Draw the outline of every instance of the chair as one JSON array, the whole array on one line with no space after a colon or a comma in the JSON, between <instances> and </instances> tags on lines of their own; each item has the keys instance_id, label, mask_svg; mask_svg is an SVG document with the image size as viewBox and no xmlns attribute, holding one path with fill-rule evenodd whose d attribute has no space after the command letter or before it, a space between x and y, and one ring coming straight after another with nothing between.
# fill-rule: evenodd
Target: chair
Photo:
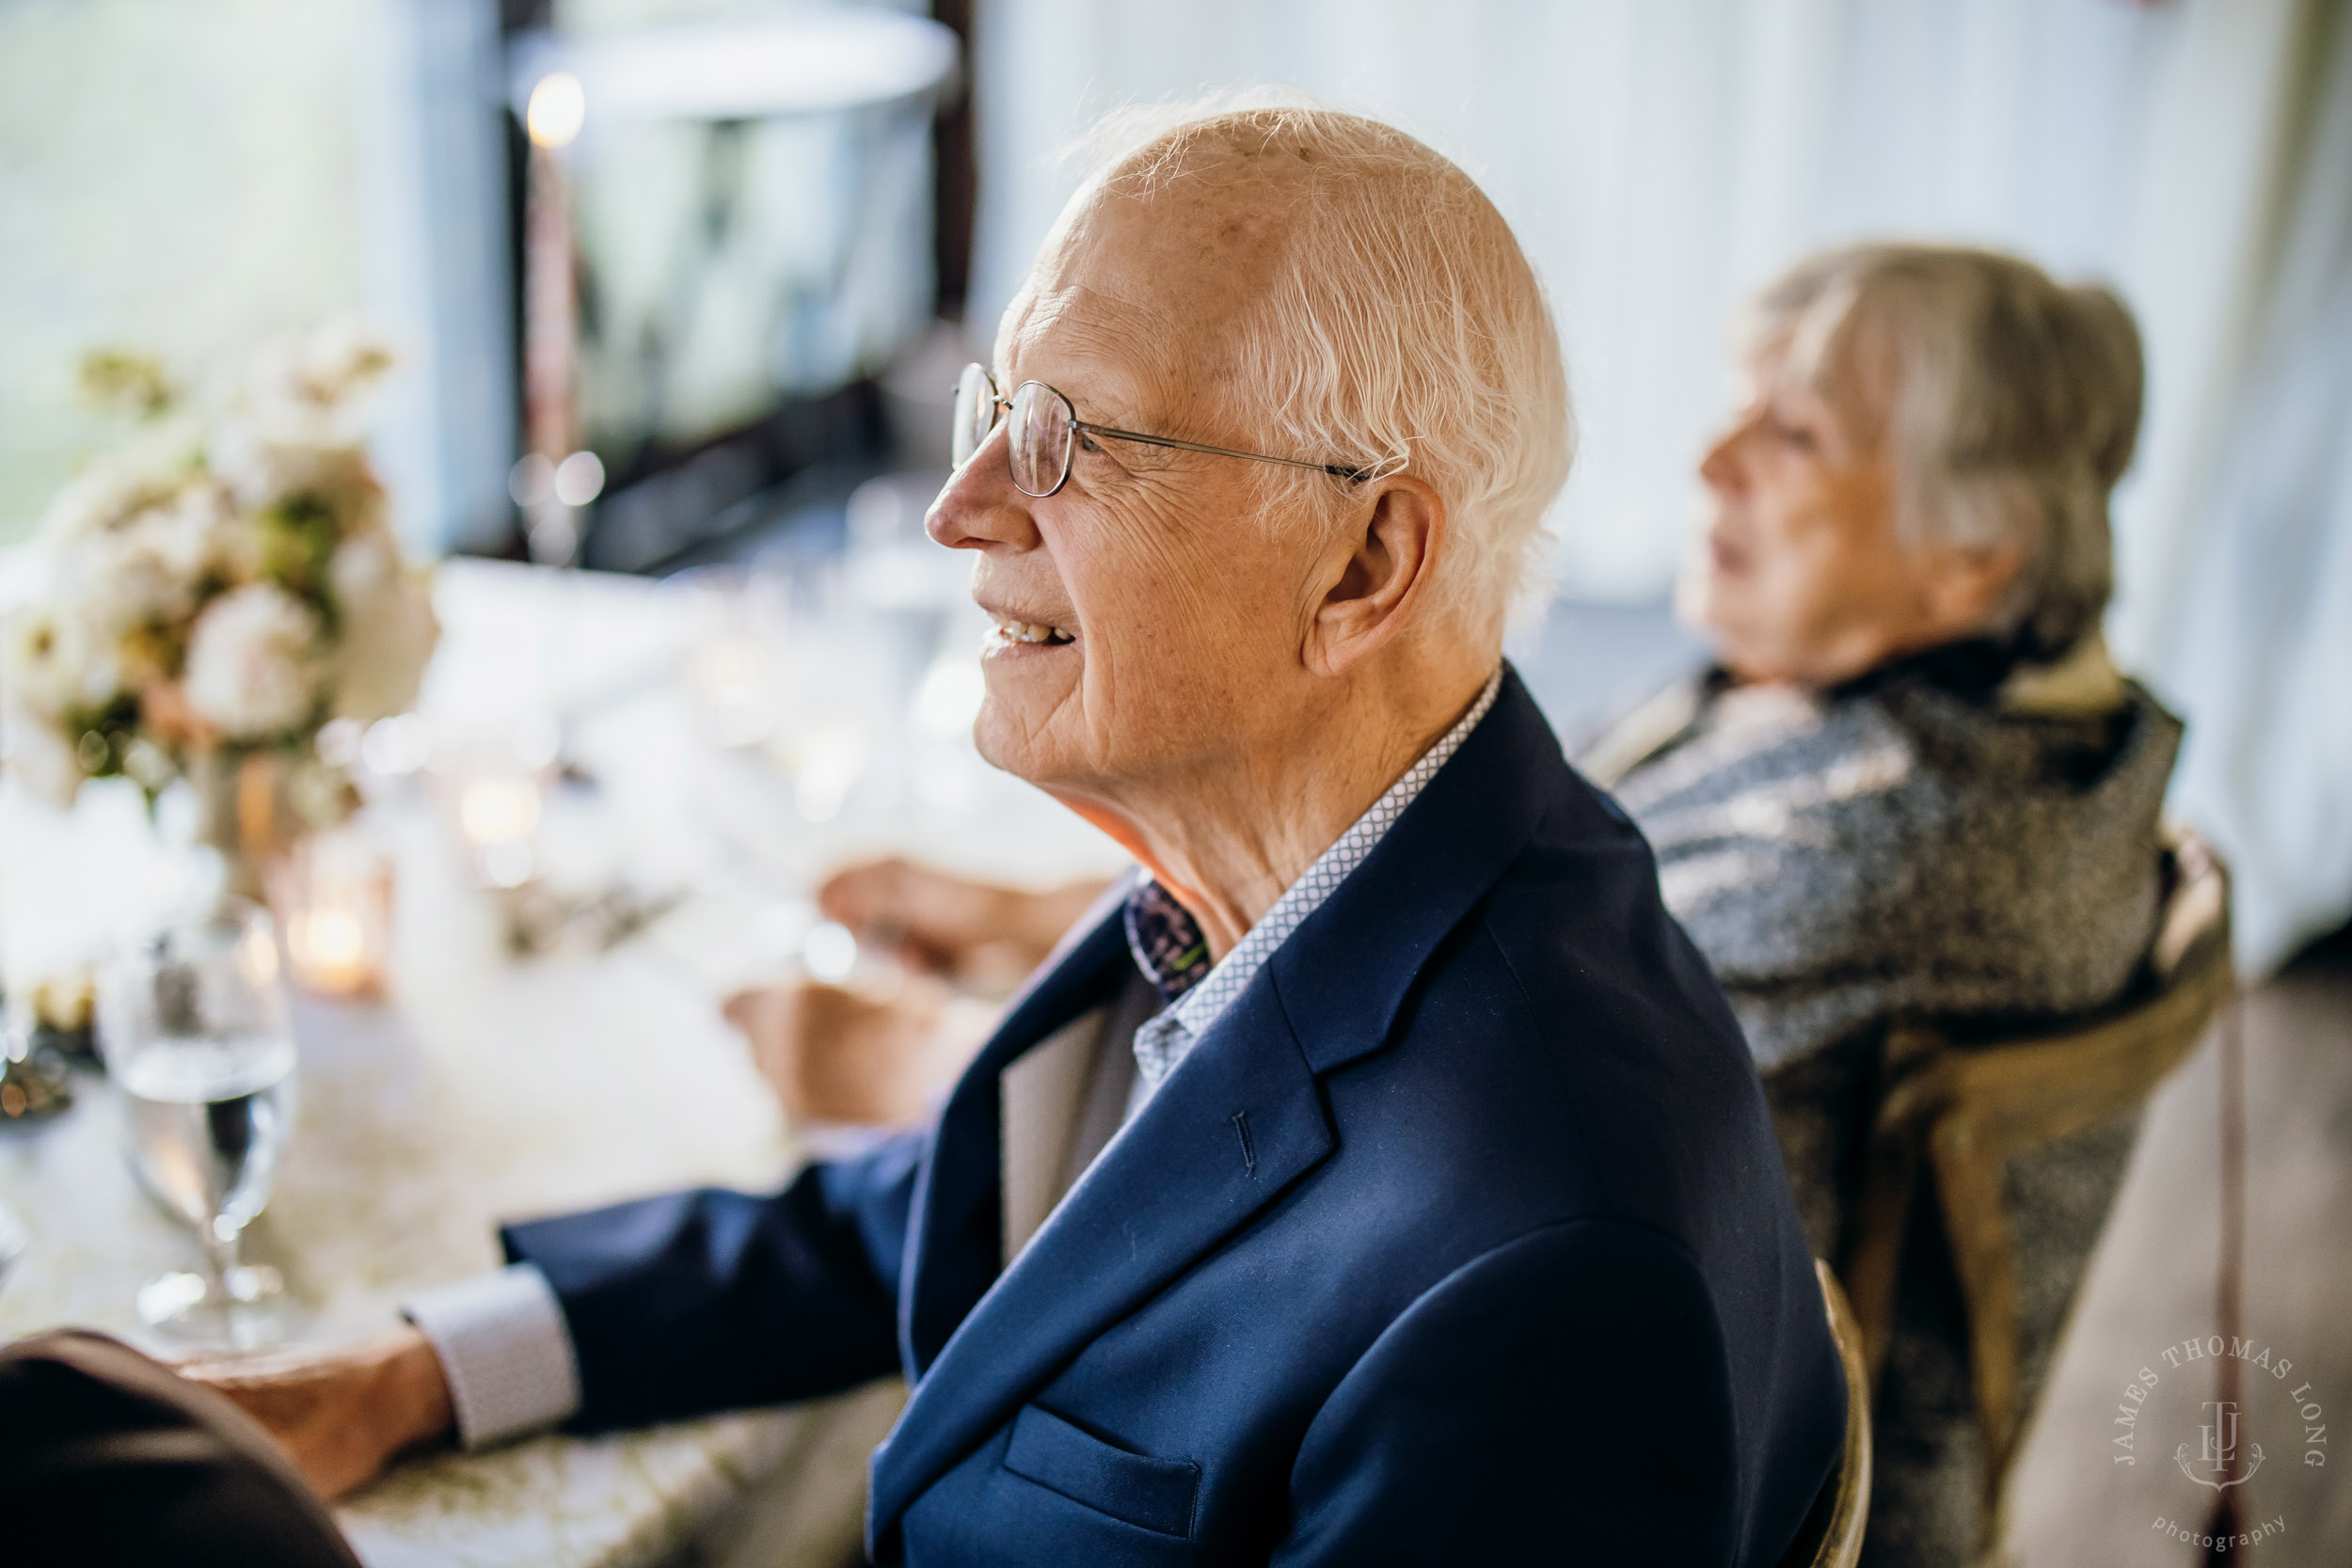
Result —
<instances>
[{"instance_id":1,"label":"chair","mask_svg":"<svg viewBox=\"0 0 2352 1568\"><path fill-rule=\"evenodd\" d=\"M1843 1277L1860 1325L1873 1391L1889 1348L1903 1238L1921 1166L1931 1169L1967 1320L1969 1358L1985 1457L1984 1527L1990 1538L2000 1485L2017 1449L2025 1418L2019 1393L2016 1256L2003 1200L2005 1168L2011 1158L2132 1110L2191 1052L2233 985L2227 872L2213 849L2185 829L2168 829L2159 928L2142 976L2117 1006L2069 1028L1985 1037L1961 1022L1898 1024L1886 1037L1883 1092Z\"/></svg>"},{"instance_id":2,"label":"chair","mask_svg":"<svg viewBox=\"0 0 2352 1568\"><path fill-rule=\"evenodd\" d=\"M1826 1262L1815 1262L1832 1331L1838 1349L1848 1397L1848 1423L1839 1468L1826 1481L1797 1537L1780 1560L1779 1568L1853 1568L1861 1550L1871 1486L1872 1447L1868 1376L1860 1329L1844 1292Z\"/></svg>"}]
</instances>

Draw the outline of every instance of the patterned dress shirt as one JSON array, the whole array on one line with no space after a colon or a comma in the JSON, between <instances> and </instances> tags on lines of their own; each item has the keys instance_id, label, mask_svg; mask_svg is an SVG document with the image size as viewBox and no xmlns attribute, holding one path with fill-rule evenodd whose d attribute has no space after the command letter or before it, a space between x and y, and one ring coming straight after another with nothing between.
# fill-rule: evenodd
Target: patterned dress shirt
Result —
<instances>
[{"instance_id":1,"label":"patterned dress shirt","mask_svg":"<svg viewBox=\"0 0 2352 1568\"><path fill-rule=\"evenodd\" d=\"M1137 1028L1133 1044L1138 1070L1128 1114L1131 1118L1287 939L1364 859L1491 709L1500 689L1502 671L1499 665L1466 713L1290 886L1223 959L1212 964L1198 921L1154 880L1143 879L1129 897L1124 913L1129 944L1138 966L1169 1006Z\"/></svg>"}]
</instances>

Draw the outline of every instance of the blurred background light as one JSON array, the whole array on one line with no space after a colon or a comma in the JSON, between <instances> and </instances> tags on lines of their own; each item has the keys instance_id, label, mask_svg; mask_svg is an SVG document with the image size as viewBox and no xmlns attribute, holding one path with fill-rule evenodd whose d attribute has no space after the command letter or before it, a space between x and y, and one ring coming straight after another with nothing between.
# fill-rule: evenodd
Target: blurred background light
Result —
<instances>
[{"instance_id":1,"label":"blurred background light","mask_svg":"<svg viewBox=\"0 0 2352 1568\"><path fill-rule=\"evenodd\" d=\"M556 465L544 455L535 452L527 454L516 462L509 478L509 491L517 507L528 509L540 505L555 494Z\"/></svg>"},{"instance_id":2,"label":"blurred background light","mask_svg":"<svg viewBox=\"0 0 2352 1568\"><path fill-rule=\"evenodd\" d=\"M586 99L580 78L568 71L553 71L539 79L528 94L525 122L530 140L544 148L561 149L569 145L579 135L585 118Z\"/></svg>"},{"instance_id":3,"label":"blurred background light","mask_svg":"<svg viewBox=\"0 0 2352 1568\"><path fill-rule=\"evenodd\" d=\"M839 983L849 978L855 968L858 957L858 944L852 932L838 923L827 921L813 926L802 940L800 954L803 964L813 978L830 983Z\"/></svg>"},{"instance_id":4,"label":"blurred background light","mask_svg":"<svg viewBox=\"0 0 2352 1568\"><path fill-rule=\"evenodd\" d=\"M567 506L583 507L594 501L603 489L605 475L603 465L593 451L582 451L572 453L554 468L551 484L555 497Z\"/></svg>"}]
</instances>

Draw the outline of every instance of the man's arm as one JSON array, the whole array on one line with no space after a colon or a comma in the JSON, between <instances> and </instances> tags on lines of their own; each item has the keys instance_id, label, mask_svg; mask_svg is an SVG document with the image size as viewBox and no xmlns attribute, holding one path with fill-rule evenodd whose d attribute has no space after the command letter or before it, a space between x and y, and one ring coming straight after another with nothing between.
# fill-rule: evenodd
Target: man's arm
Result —
<instances>
[{"instance_id":1,"label":"man's arm","mask_svg":"<svg viewBox=\"0 0 2352 1568\"><path fill-rule=\"evenodd\" d=\"M182 1365L182 1373L221 1390L272 1433L320 1493L333 1497L367 1481L402 1449L460 1433L459 1387L481 1387L485 1368L463 1365L475 1344L569 1357L577 1371L576 1425L604 1427L829 1392L884 1373L896 1367L895 1302L912 1191L926 1133L908 1132L857 1161L814 1165L775 1196L696 1192L508 1229L508 1254L538 1270L540 1299L552 1288L556 1345L531 1345L529 1324L491 1315L484 1334L443 1335L453 1364L420 1327L405 1326L352 1348ZM419 1311L426 1324L446 1330L438 1312ZM497 1291L512 1302L532 1292Z\"/></svg>"},{"instance_id":2,"label":"man's arm","mask_svg":"<svg viewBox=\"0 0 2352 1568\"><path fill-rule=\"evenodd\" d=\"M568 1425L599 1430L840 1391L897 1369L897 1295L913 1191L928 1132L899 1134L860 1160L814 1165L773 1197L704 1189L504 1229L509 1259L536 1268L551 1288L570 1338L580 1403Z\"/></svg>"},{"instance_id":3,"label":"man's arm","mask_svg":"<svg viewBox=\"0 0 2352 1568\"><path fill-rule=\"evenodd\" d=\"M1403 1313L1342 1383L1309 1429L1292 1476L1293 1530L1273 1560L1284 1568L1311 1564L1590 1561L1613 1564L1723 1565L1742 1562L1749 1529L1740 1475L1760 1473L1734 1410L1724 1343L1708 1293L1687 1254L1665 1239L1630 1226L1600 1221L1562 1224L1522 1237L1464 1266ZM1815 1475L1788 1515L1791 1531L1811 1500Z\"/></svg>"}]
</instances>

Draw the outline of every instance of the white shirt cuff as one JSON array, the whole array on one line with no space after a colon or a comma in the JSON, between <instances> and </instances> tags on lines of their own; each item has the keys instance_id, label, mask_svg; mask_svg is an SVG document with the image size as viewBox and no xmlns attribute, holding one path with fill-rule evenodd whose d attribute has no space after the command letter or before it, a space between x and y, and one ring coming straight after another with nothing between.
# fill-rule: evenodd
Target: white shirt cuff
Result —
<instances>
[{"instance_id":1,"label":"white shirt cuff","mask_svg":"<svg viewBox=\"0 0 2352 1568\"><path fill-rule=\"evenodd\" d=\"M580 1408L580 1381L572 1340L560 1306L547 1279L535 1265L525 1263L421 1291L402 1303L402 1312L433 1344L449 1385L461 1445L469 1450L560 1422Z\"/></svg>"}]
</instances>

